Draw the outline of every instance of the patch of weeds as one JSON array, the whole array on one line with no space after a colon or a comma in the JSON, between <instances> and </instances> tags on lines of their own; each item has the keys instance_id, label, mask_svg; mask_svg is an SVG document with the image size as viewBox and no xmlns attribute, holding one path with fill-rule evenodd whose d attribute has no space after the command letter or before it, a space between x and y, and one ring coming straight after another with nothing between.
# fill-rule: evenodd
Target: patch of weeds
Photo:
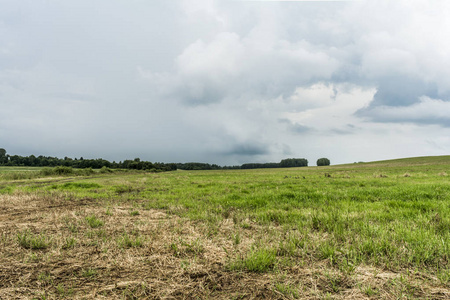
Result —
<instances>
[{"instance_id":1,"label":"patch of weeds","mask_svg":"<svg viewBox=\"0 0 450 300\"><path fill-rule=\"evenodd\" d=\"M119 186L115 186L114 189L115 193L119 194L130 193L134 191L133 187L128 185L121 185Z\"/></svg>"},{"instance_id":2,"label":"patch of weeds","mask_svg":"<svg viewBox=\"0 0 450 300\"><path fill-rule=\"evenodd\" d=\"M81 275L83 277L88 278L92 278L96 276L97 274L97 270L95 269L90 268L88 269L82 270Z\"/></svg>"},{"instance_id":3,"label":"patch of weeds","mask_svg":"<svg viewBox=\"0 0 450 300\"><path fill-rule=\"evenodd\" d=\"M246 270L250 272L254 272L259 273L266 272L273 269L276 264L276 251L272 250L273 249L259 248L261 249L251 250L245 258L238 258L228 266L232 270Z\"/></svg>"},{"instance_id":4,"label":"patch of weeds","mask_svg":"<svg viewBox=\"0 0 450 300\"><path fill-rule=\"evenodd\" d=\"M108 173L112 173L115 171L105 166L103 166L99 171L99 173L105 174Z\"/></svg>"},{"instance_id":5,"label":"patch of weeds","mask_svg":"<svg viewBox=\"0 0 450 300\"><path fill-rule=\"evenodd\" d=\"M38 298L32 298L33 300L37 300L42 299L40 300L45 300L49 299L47 297L47 293L45 292L41 293L43 294L39 294Z\"/></svg>"},{"instance_id":6,"label":"patch of weeds","mask_svg":"<svg viewBox=\"0 0 450 300\"><path fill-rule=\"evenodd\" d=\"M370 297L374 296L378 294L378 290L377 289L372 287L373 286L368 285L368 286L361 287L361 291L366 295L369 297Z\"/></svg>"},{"instance_id":7,"label":"patch of weeds","mask_svg":"<svg viewBox=\"0 0 450 300\"><path fill-rule=\"evenodd\" d=\"M181 268L184 270L186 270L190 267L191 263L187 260L183 260L182 262L181 260Z\"/></svg>"},{"instance_id":8,"label":"patch of weeds","mask_svg":"<svg viewBox=\"0 0 450 300\"><path fill-rule=\"evenodd\" d=\"M126 232L122 234L122 235L117 241L118 246L122 248L129 248L142 247L143 245L143 241L141 237L139 236L133 237L129 235Z\"/></svg>"},{"instance_id":9,"label":"patch of weeds","mask_svg":"<svg viewBox=\"0 0 450 300\"><path fill-rule=\"evenodd\" d=\"M15 189L11 186L8 186L0 188L0 194L12 194L12 193L14 190Z\"/></svg>"},{"instance_id":10,"label":"patch of weeds","mask_svg":"<svg viewBox=\"0 0 450 300\"><path fill-rule=\"evenodd\" d=\"M402 275L400 275L400 277L391 280L391 284L395 287L402 296L406 295L409 299L410 296L412 298L418 288L412 285L410 281Z\"/></svg>"},{"instance_id":11,"label":"patch of weeds","mask_svg":"<svg viewBox=\"0 0 450 300\"><path fill-rule=\"evenodd\" d=\"M183 241L180 237L178 243L174 242L171 243L169 247L170 249L176 257L184 257L190 255L200 255L204 253L204 248L203 246L198 239L194 241L190 242Z\"/></svg>"},{"instance_id":12,"label":"patch of weeds","mask_svg":"<svg viewBox=\"0 0 450 300\"><path fill-rule=\"evenodd\" d=\"M31 262L37 262L41 260L41 257L35 253L33 252L31 253L30 253L28 261Z\"/></svg>"},{"instance_id":13,"label":"patch of weeds","mask_svg":"<svg viewBox=\"0 0 450 300\"><path fill-rule=\"evenodd\" d=\"M278 255L287 256L294 256L299 248L303 248L305 244L303 240L298 237L294 236L290 236L285 240L280 242L277 252Z\"/></svg>"},{"instance_id":14,"label":"patch of weeds","mask_svg":"<svg viewBox=\"0 0 450 300\"><path fill-rule=\"evenodd\" d=\"M298 291L293 286L286 284L280 283L275 284L275 286L276 290L284 295L289 298L299 299L300 297Z\"/></svg>"},{"instance_id":15,"label":"patch of weeds","mask_svg":"<svg viewBox=\"0 0 450 300\"><path fill-rule=\"evenodd\" d=\"M102 186L96 183L82 182L69 182L62 185L61 184L61 188L66 189L84 189L99 188Z\"/></svg>"},{"instance_id":16,"label":"patch of weeds","mask_svg":"<svg viewBox=\"0 0 450 300\"><path fill-rule=\"evenodd\" d=\"M85 219L90 227L92 228L96 228L100 227L104 225L104 222L96 217L95 215L90 215L92 216L87 216Z\"/></svg>"},{"instance_id":17,"label":"patch of weeds","mask_svg":"<svg viewBox=\"0 0 450 300\"><path fill-rule=\"evenodd\" d=\"M342 287L340 286L344 285L344 281L343 278L337 275L333 275L327 274L325 275L327 279L326 282L326 287L325 285L326 290L334 293L338 293L340 292Z\"/></svg>"},{"instance_id":18,"label":"patch of weeds","mask_svg":"<svg viewBox=\"0 0 450 300\"><path fill-rule=\"evenodd\" d=\"M140 283L142 284L133 284L127 285L123 291L122 290L122 295L121 299L139 299L148 298L148 297L151 292L151 288L150 288L144 283Z\"/></svg>"},{"instance_id":19,"label":"patch of weeds","mask_svg":"<svg viewBox=\"0 0 450 300\"><path fill-rule=\"evenodd\" d=\"M17 234L19 245L27 249L44 249L48 248L51 242L51 241L50 237L46 236L47 235L40 233L42 234L37 235L27 230Z\"/></svg>"},{"instance_id":20,"label":"patch of weeds","mask_svg":"<svg viewBox=\"0 0 450 300\"><path fill-rule=\"evenodd\" d=\"M38 276L38 280L44 285L49 285L53 283L53 279L51 275L51 274L44 272L45 273L40 273Z\"/></svg>"},{"instance_id":21,"label":"patch of weeds","mask_svg":"<svg viewBox=\"0 0 450 300\"><path fill-rule=\"evenodd\" d=\"M437 275L437 277L441 282L441 283L445 284L449 284L450 282L450 269L446 269L444 270L440 270Z\"/></svg>"},{"instance_id":22,"label":"patch of weeds","mask_svg":"<svg viewBox=\"0 0 450 300\"><path fill-rule=\"evenodd\" d=\"M57 294L58 294L63 297L69 297L73 295L73 288L66 289L66 287L61 283L56 286L56 290Z\"/></svg>"},{"instance_id":23,"label":"patch of weeds","mask_svg":"<svg viewBox=\"0 0 450 300\"><path fill-rule=\"evenodd\" d=\"M105 239L107 235L105 230L92 230L88 231L87 230L86 235L87 237L92 239L97 238L101 238Z\"/></svg>"},{"instance_id":24,"label":"patch of weeds","mask_svg":"<svg viewBox=\"0 0 450 300\"><path fill-rule=\"evenodd\" d=\"M66 224L67 228L73 233L77 233L78 231L78 225L76 223L70 222Z\"/></svg>"},{"instance_id":25,"label":"patch of weeds","mask_svg":"<svg viewBox=\"0 0 450 300\"><path fill-rule=\"evenodd\" d=\"M66 237L62 246L62 249L69 249L74 248L77 242L75 238L71 237Z\"/></svg>"},{"instance_id":26,"label":"patch of weeds","mask_svg":"<svg viewBox=\"0 0 450 300\"><path fill-rule=\"evenodd\" d=\"M106 210L105 214L108 216L112 216L113 214L110 207L109 206Z\"/></svg>"},{"instance_id":27,"label":"patch of weeds","mask_svg":"<svg viewBox=\"0 0 450 300\"><path fill-rule=\"evenodd\" d=\"M233 244L237 246L238 245L241 243L241 238L239 232L235 233L237 234L232 235L233 243Z\"/></svg>"},{"instance_id":28,"label":"patch of weeds","mask_svg":"<svg viewBox=\"0 0 450 300\"><path fill-rule=\"evenodd\" d=\"M245 221L241 223L241 227L244 229L250 229L252 228L251 224L246 221Z\"/></svg>"},{"instance_id":29,"label":"patch of weeds","mask_svg":"<svg viewBox=\"0 0 450 300\"><path fill-rule=\"evenodd\" d=\"M135 210L131 211L130 210L130 215L133 216L135 216L140 215L139 211Z\"/></svg>"},{"instance_id":30,"label":"patch of weeds","mask_svg":"<svg viewBox=\"0 0 450 300\"><path fill-rule=\"evenodd\" d=\"M333 264L333 263L336 259L337 251L336 246L331 242L326 241L326 242L321 243L318 248L319 252L319 257L322 259L330 259L331 263Z\"/></svg>"}]
</instances>

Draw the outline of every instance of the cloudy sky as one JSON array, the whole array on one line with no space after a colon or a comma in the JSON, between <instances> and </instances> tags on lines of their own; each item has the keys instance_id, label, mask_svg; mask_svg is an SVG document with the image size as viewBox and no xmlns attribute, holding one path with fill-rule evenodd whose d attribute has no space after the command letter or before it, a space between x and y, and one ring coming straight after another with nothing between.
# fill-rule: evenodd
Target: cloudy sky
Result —
<instances>
[{"instance_id":1,"label":"cloudy sky","mask_svg":"<svg viewBox=\"0 0 450 300\"><path fill-rule=\"evenodd\" d=\"M118 161L138 157L148 161L179 162L200 161L224 165L276 161L290 157L307 158L312 166L319 157L328 157L333 164L416 156L450 154L450 0L280 1L197 0L152 1L146 0L0 0L0 148L5 148L9 154L101 158Z\"/></svg>"}]
</instances>

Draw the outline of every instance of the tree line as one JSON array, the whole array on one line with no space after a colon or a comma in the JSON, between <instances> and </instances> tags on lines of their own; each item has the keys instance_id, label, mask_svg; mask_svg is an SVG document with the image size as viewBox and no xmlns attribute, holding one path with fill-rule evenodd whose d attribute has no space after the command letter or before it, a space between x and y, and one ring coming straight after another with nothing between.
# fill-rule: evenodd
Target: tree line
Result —
<instances>
[{"instance_id":1,"label":"tree line","mask_svg":"<svg viewBox=\"0 0 450 300\"><path fill-rule=\"evenodd\" d=\"M6 150L0 147L0 166L19 166L42 167L52 167L61 166L84 169L85 168L99 169L103 167L114 169L133 169L138 170L161 171L172 171L177 170L177 165L173 163L163 163L157 162L153 163L148 161L142 161L138 158L131 160L126 160L118 162L113 161L113 162L100 158L94 159L85 159L81 156L79 159L75 158L64 157L63 159L49 156L38 156L32 155L28 156L12 155L7 154Z\"/></svg>"},{"instance_id":2,"label":"tree line","mask_svg":"<svg viewBox=\"0 0 450 300\"><path fill-rule=\"evenodd\" d=\"M290 158L281 160L279 163L271 162L273 163L246 163L241 165L235 166L220 166L215 164L201 163L196 162L184 163L178 163L177 166L178 169L187 170L210 170L233 169L246 169L269 168L277 168L300 167L304 167L308 166L308 161L303 158Z\"/></svg>"},{"instance_id":3,"label":"tree line","mask_svg":"<svg viewBox=\"0 0 450 300\"><path fill-rule=\"evenodd\" d=\"M54 167L61 166L84 169L86 168L99 169L104 167L114 169L129 169L138 170L161 171L173 171L178 169L187 170L213 170L236 169L278 168L301 167L308 167L308 160L304 158L290 158L281 160L279 163L272 162L268 163L246 163L241 165L231 166L221 166L214 164L194 162L184 163L166 163L142 161L138 158L131 160L126 160L118 162L113 162L100 158L94 159L74 158L64 157L63 159L49 156L38 156L32 155L28 156L12 155L7 154L6 149L0 148L0 166L15 166L48 167ZM330 165L330 161L326 158L322 158L317 161L318 166Z\"/></svg>"}]
</instances>

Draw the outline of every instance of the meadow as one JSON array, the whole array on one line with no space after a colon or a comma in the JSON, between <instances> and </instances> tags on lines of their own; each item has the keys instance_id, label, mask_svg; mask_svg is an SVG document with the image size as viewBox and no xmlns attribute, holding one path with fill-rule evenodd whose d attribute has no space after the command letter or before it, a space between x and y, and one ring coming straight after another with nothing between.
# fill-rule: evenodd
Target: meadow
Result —
<instances>
[{"instance_id":1,"label":"meadow","mask_svg":"<svg viewBox=\"0 0 450 300\"><path fill-rule=\"evenodd\" d=\"M107 171L77 172L61 174L40 169L0 168L0 299L310 299L450 299L450 155L322 167L273 169L198 171L179 171L158 173Z\"/></svg>"}]
</instances>

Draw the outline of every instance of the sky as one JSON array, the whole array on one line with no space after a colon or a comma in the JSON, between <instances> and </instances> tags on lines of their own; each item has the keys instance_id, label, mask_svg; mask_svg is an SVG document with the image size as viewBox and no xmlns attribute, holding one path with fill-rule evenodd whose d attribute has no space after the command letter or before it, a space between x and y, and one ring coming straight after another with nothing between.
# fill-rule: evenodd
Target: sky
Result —
<instances>
[{"instance_id":1,"label":"sky","mask_svg":"<svg viewBox=\"0 0 450 300\"><path fill-rule=\"evenodd\" d=\"M144 0L0 0L0 146L10 154L103 158L112 161L138 158L154 162L202 162L231 165L253 162L277 162L286 158L305 158L314 166L318 158L327 157L334 164L418 156L450 155L450 0L281 1L193 0L152 1Z\"/></svg>"}]
</instances>

